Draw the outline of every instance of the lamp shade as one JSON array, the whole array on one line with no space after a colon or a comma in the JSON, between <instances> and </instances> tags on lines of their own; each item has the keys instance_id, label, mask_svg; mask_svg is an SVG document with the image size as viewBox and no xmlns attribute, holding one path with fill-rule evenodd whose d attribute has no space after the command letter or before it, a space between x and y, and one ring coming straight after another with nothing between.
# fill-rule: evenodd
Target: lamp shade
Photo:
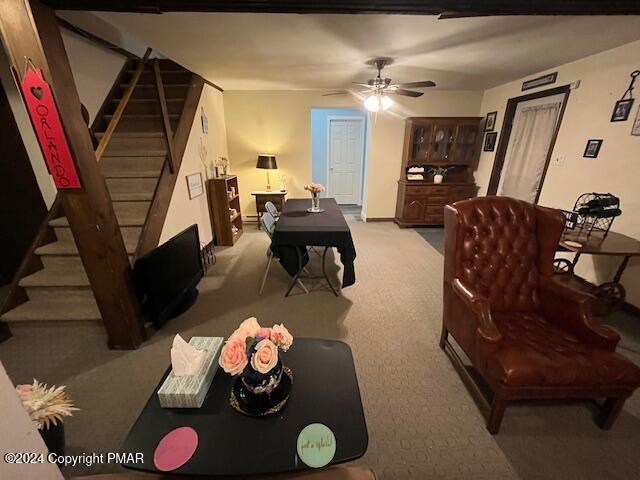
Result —
<instances>
[{"instance_id":1,"label":"lamp shade","mask_svg":"<svg viewBox=\"0 0 640 480\"><path fill-rule=\"evenodd\" d=\"M275 155L263 154L258 155L256 168L263 169L278 169Z\"/></svg>"}]
</instances>

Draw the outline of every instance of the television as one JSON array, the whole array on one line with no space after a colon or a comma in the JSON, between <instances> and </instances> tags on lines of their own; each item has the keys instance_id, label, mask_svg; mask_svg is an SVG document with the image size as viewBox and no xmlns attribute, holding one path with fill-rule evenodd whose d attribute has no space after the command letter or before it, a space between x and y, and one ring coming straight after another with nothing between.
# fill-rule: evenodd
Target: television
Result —
<instances>
[{"instance_id":1,"label":"television","mask_svg":"<svg viewBox=\"0 0 640 480\"><path fill-rule=\"evenodd\" d=\"M157 329L168 320L177 316L186 311L194 304L198 294L197 285L203 276L204 272L200 252L200 245L198 227L194 224L145 255L136 260L133 270L134 282L145 314Z\"/></svg>"}]
</instances>

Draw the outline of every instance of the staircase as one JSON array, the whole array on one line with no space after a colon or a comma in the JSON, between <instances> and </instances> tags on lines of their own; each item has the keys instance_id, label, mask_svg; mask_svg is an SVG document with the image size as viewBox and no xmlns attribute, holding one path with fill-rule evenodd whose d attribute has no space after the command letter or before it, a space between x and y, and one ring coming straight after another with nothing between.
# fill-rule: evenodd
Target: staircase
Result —
<instances>
[{"instance_id":1,"label":"staircase","mask_svg":"<svg viewBox=\"0 0 640 480\"><path fill-rule=\"evenodd\" d=\"M167 152L162 116L157 94L152 63L147 63L99 163L108 187L129 259L133 261L164 164ZM25 292L29 300L3 314L0 319L13 327L23 322L60 321L82 321L101 322L101 315L95 300L67 219L62 216L49 220L47 228L52 229L56 240L38 247L34 252L44 267L20 279L18 284ZM174 134L179 122L193 73L168 60L160 60L159 64L163 83L170 123ZM137 65L130 62L112 90L95 125L106 128L133 76ZM103 137L103 132L95 134L99 141Z\"/></svg>"}]
</instances>

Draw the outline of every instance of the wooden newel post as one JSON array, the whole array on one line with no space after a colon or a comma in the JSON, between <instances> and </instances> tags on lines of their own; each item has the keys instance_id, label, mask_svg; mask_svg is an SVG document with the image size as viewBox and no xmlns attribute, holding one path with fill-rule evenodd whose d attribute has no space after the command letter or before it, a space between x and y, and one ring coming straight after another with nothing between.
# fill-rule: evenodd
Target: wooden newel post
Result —
<instances>
[{"instance_id":1,"label":"wooden newel post","mask_svg":"<svg viewBox=\"0 0 640 480\"><path fill-rule=\"evenodd\" d=\"M36 68L40 69L52 90L71 155L80 180L80 188L59 190L59 195L108 334L110 347L120 349L130 349L138 347L144 340L145 334L139 306L131 280L131 269L128 257L106 183L99 169L91 139L81 113L81 105L54 11L35 0L0 0L0 30L3 45L11 63L19 74L23 76L27 59Z\"/></svg>"}]
</instances>

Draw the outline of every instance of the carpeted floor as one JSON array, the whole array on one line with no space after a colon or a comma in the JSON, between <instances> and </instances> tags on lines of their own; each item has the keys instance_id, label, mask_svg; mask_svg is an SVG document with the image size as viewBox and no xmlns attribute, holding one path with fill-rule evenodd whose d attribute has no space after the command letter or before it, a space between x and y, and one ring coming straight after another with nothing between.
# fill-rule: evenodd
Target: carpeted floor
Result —
<instances>
[{"instance_id":1,"label":"carpeted floor","mask_svg":"<svg viewBox=\"0 0 640 480\"><path fill-rule=\"evenodd\" d=\"M295 335L345 340L353 349L370 436L369 451L358 463L373 466L380 479L581 479L637 479L640 466L640 393L630 398L612 431L602 432L593 422L593 410L588 404L554 405L518 405L507 410L500 434L493 437L486 432L482 417L444 353L437 347L441 318L442 256L413 229L398 229L393 223L365 223L353 220L351 225L358 254L356 262L357 283L337 298L319 284L311 294L282 298L289 279L279 266L274 264L262 298L256 292L266 260L267 235L250 228L236 246L218 252L218 263L200 284L200 296L194 308L165 326L136 351L108 351L100 326L23 327L15 329L15 337L0 345L0 358L15 383L29 381L34 377L49 383L65 384L81 410L66 423L69 453L116 451L169 362L169 348L173 334L227 336L241 320L253 315L266 325L284 322ZM621 352L640 364L640 321L621 316L613 322L624 337ZM65 473L97 473L109 469L97 466Z\"/></svg>"}]
</instances>

